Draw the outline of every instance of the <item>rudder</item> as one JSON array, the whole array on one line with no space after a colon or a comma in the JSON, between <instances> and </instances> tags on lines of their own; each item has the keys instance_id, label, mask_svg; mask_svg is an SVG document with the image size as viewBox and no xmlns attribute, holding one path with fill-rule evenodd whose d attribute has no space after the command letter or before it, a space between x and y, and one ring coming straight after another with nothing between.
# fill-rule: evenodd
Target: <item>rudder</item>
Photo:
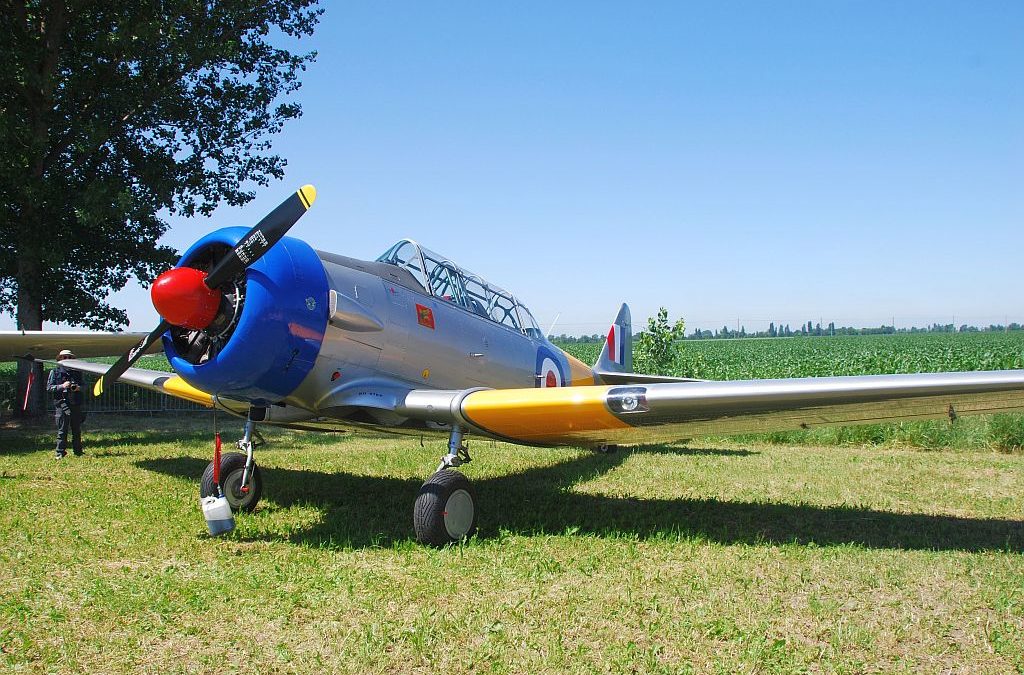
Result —
<instances>
[{"instance_id":1,"label":"rudder","mask_svg":"<svg viewBox=\"0 0 1024 675\"><path fill-rule=\"evenodd\" d=\"M616 317L607 334L605 343L598 359L593 368L595 373L615 373L632 371L632 335L630 311L627 304L623 303Z\"/></svg>"}]
</instances>

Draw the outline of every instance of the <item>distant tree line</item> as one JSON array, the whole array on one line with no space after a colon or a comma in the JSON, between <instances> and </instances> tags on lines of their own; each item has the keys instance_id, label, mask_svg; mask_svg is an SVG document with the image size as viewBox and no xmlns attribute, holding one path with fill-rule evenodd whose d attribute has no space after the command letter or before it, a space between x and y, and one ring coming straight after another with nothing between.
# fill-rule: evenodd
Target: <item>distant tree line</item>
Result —
<instances>
[{"instance_id":1,"label":"distant tree line","mask_svg":"<svg viewBox=\"0 0 1024 675\"><path fill-rule=\"evenodd\" d=\"M557 336L553 335L547 335L550 341L562 344L593 344L598 343L603 344L605 340L605 335L597 334L578 336L570 336L563 333Z\"/></svg>"},{"instance_id":2,"label":"distant tree line","mask_svg":"<svg viewBox=\"0 0 1024 675\"><path fill-rule=\"evenodd\" d=\"M686 335L685 339L719 339L849 335L876 335L899 334L939 333L1003 332L1024 330L1024 325L1014 322L1007 325L996 324L980 327L966 324L962 324L958 327L951 323L947 324L934 323L926 327L904 327L896 328L891 325L858 328L846 326L836 327L833 321L824 326L809 321L793 330L789 324L781 324L770 323L767 330L748 332L742 324L738 330L727 326L714 330L695 329L692 333ZM604 344L605 336L601 334L573 336L563 334L557 336L553 335L547 336L551 341L560 344Z\"/></svg>"},{"instance_id":3,"label":"distant tree line","mask_svg":"<svg viewBox=\"0 0 1024 675\"><path fill-rule=\"evenodd\" d=\"M904 334L931 333L1002 332L1023 330L1024 326L1015 322L1008 325L994 324L984 327L963 324L957 327L953 324L934 324L926 327L904 327L896 328L891 325L858 328L846 326L838 327L832 322L823 327L820 323L808 322L793 329L787 324L770 323L766 331L747 332L742 324L738 330L724 326L716 331L695 329L686 339L724 339L754 337L764 338L809 336Z\"/></svg>"}]
</instances>

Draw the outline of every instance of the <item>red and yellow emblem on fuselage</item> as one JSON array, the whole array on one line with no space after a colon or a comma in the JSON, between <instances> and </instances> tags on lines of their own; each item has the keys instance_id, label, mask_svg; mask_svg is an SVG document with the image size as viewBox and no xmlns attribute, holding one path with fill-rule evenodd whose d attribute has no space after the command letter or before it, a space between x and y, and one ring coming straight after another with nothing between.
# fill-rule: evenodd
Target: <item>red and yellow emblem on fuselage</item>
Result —
<instances>
[{"instance_id":1,"label":"red and yellow emblem on fuselage","mask_svg":"<svg viewBox=\"0 0 1024 675\"><path fill-rule=\"evenodd\" d=\"M416 306L417 320L420 325L433 330L435 329L435 325L434 316L431 308L425 306L417 303Z\"/></svg>"}]
</instances>

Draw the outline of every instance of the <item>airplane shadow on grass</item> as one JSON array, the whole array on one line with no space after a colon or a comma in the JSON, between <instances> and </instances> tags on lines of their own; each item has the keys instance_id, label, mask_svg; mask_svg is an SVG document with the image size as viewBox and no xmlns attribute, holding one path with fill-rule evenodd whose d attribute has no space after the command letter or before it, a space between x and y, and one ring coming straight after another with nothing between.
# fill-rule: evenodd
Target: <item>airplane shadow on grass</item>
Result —
<instances>
[{"instance_id":1,"label":"airplane shadow on grass","mask_svg":"<svg viewBox=\"0 0 1024 675\"><path fill-rule=\"evenodd\" d=\"M609 455L587 455L554 465L498 477L472 480L477 494L479 538L493 538L503 531L518 535L557 534L569 531L585 534L646 538L693 537L726 544L858 545L873 548L1024 552L1024 521L897 513L854 507L684 498L674 499L646 499L575 493L572 486L593 479L621 464L631 453L622 452ZM289 469L261 468L265 488L262 508L308 505L324 510L320 524L285 535L258 536L254 539L285 539L310 546L346 547L385 546L412 539L411 510L421 484L418 480ZM194 457L138 461L140 468L197 481L207 463Z\"/></svg>"}]
</instances>

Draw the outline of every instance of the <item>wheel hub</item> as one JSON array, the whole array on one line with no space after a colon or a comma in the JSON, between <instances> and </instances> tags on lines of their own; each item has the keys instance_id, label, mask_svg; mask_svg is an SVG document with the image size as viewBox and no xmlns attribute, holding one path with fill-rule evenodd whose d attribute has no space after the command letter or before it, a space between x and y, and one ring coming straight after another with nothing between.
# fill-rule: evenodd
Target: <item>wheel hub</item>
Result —
<instances>
[{"instance_id":1,"label":"wheel hub","mask_svg":"<svg viewBox=\"0 0 1024 675\"><path fill-rule=\"evenodd\" d=\"M224 494L233 510L237 510L246 507L251 499L251 489L242 490L241 485L243 470L236 470L231 472L224 478L222 483Z\"/></svg>"},{"instance_id":2,"label":"wheel hub","mask_svg":"<svg viewBox=\"0 0 1024 675\"><path fill-rule=\"evenodd\" d=\"M467 534L473 523L474 507L472 498L465 489L457 489L450 494L446 502L443 515L445 528L452 539L459 539Z\"/></svg>"}]
</instances>

